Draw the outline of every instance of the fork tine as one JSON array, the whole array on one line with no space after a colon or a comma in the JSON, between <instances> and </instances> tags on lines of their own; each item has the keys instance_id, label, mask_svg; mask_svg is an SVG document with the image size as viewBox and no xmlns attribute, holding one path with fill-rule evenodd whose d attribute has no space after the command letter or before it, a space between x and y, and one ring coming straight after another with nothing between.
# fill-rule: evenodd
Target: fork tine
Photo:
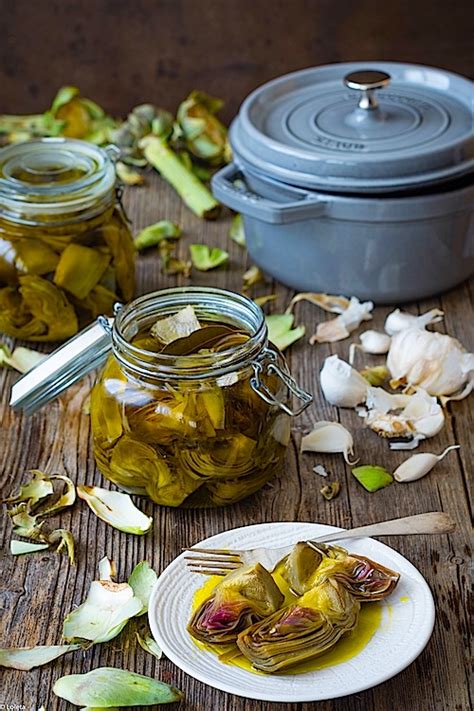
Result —
<instances>
[{"instance_id":1,"label":"fork tine","mask_svg":"<svg viewBox=\"0 0 474 711\"><path fill-rule=\"evenodd\" d=\"M204 560L188 558L187 560L190 561L185 564L189 567L204 567L224 569L233 570L241 567L241 563L223 563L219 561L214 561L214 559L208 561Z\"/></svg>"},{"instance_id":2,"label":"fork tine","mask_svg":"<svg viewBox=\"0 0 474 711\"><path fill-rule=\"evenodd\" d=\"M240 558L228 558L220 556L213 556L184 556L185 560L222 563L224 567L225 566L232 564L242 565L242 562Z\"/></svg>"},{"instance_id":3,"label":"fork tine","mask_svg":"<svg viewBox=\"0 0 474 711\"><path fill-rule=\"evenodd\" d=\"M209 555L222 555L228 557L239 557L239 551L237 551L226 549L212 549L208 548L188 547L184 547L181 551L187 551L192 552L203 553Z\"/></svg>"},{"instance_id":4,"label":"fork tine","mask_svg":"<svg viewBox=\"0 0 474 711\"><path fill-rule=\"evenodd\" d=\"M221 576L225 576L231 571L227 570L220 570L216 569L210 570L202 568L196 569L193 568L189 566L190 572L204 575L215 576L213 575Z\"/></svg>"}]
</instances>

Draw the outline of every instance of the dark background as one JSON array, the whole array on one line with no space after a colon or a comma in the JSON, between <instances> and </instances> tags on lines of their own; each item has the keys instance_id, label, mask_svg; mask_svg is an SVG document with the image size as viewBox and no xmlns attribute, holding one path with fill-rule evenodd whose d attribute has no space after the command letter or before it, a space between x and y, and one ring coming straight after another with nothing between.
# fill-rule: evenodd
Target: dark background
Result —
<instances>
[{"instance_id":1,"label":"dark background","mask_svg":"<svg viewBox=\"0 0 474 711\"><path fill-rule=\"evenodd\" d=\"M77 84L85 95L96 100L113 114L125 114L134 104L150 101L172 110L191 89L199 88L226 99L225 118L229 119L250 90L269 79L295 69L331 62L364 59L398 60L434 65L472 76L474 69L473 33L474 13L470 0L247 0L0 0L1 33L0 48L0 113L38 112L47 108L58 87L68 83Z\"/></svg>"}]
</instances>

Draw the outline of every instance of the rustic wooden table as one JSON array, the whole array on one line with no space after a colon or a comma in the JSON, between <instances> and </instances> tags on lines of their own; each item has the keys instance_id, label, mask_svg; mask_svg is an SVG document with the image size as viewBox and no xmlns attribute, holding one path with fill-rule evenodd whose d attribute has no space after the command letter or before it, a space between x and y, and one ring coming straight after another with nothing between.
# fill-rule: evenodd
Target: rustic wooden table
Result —
<instances>
[{"instance_id":1,"label":"rustic wooden table","mask_svg":"<svg viewBox=\"0 0 474 711\"><path fill-rule=\"evenodd\" d=\"M120 579L126 579L135 563L146 559L159 573L185 546L218 532L249 523L276 521L311 521L349 527L430 510L447 510L457 521L457 531L449 536L390 539L390 544L419 568L431 587L436 602L437 616L433 636L422 654L410 667L384 684L354 696L317 704L269 704L226 695L192 679L164 658L160 663L137 646L135 639L136 624L133 620L116 640L64 658L31 672L2 671L0 707L33 711L43 704L47 710L72 708L52 694L53 682L63 674L85 672L100 666L116 666L159 677L183 689L187 698L179 707L204 711L270 711L277 708L300 711L317 708L321 711L400 711L411 708L421 711L463 711L469 708L467 672L468 620L466 605L470 530L468 476L471 465L469 438L472 427L472 399L451 404L448 423L441 433L418 450L439 452L452 443L461 443L461 450L448 456L428 477L408 485L395 484L372 495L361 488L339 456L299 455L300 437L319 419L338 419L353 431L357 453L364 463L382 463L392 470L408 453L389 451L386 443L364 429L356 413L331 407L324 401L318 386L318 372L325 357L334 351L347 358L348 340L335 345L310 346L305 339L286 351L290 366L300 383L315 394L314 404L295 420L286 466L273 483L249 499L223 510L178 510L161 508L143 500L140 506L155 518L152 535L137 537L116 531L95 517L81 501L60 516L61 526L71 529L77 542L77 564L70 566L67 557L50 553L12 558L9 554L10 522L3 516L0 580L1 646L59 644L63 617L84 600L91 581L96 577L98 561L106 554L117 562ZM64 471L79 483L104 485L92 457L89 417L81 410L93 381L93 375L68 390L62 397L29 419L14 413L8 407L10 387L18 375L4 370L0 372L1 395L0 482L2 496L10 494L24 478L24 472L32 467L51 472ZM214 223L205 223L194 217L156 176L150 175L146 187L129 189L124 199L135 229L165 217L181 223L185 234L178 247L183 254L190 242L203 242L224 247L230 251L229 268L206 273L195 272L191 282L240 289L244 267L250 263L244 251L228 238L229 214ZM472 314L469 286L465 284L442 297L406 307L415 312L438 306L445 311L445 321L436 327L460 339L466 347L473 347ZM139 259L139 293L176 284L176 278L161 276L157 255L152 251ZM343 484L339 497L327 503L318 491L323 482L311 469L319 461ZM297 306L297 318L311 334L325 314L307 303ZM283 287L269 283L255 293L279 292L279 299L271 308L282 312L292 294ZM370 328L381 327L389 308L377 307Z\"/></svg>"}]
</instances>

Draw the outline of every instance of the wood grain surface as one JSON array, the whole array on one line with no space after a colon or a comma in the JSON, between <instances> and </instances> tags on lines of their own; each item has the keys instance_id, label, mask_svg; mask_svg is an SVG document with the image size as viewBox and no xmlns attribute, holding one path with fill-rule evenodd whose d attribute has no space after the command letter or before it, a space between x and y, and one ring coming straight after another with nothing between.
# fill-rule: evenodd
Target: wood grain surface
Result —
<instances>
[{"instance_id":1,"label":"wood grain surface","mask_svg":"<svg viewBox=\"0 0 474 711\"><path fill-rule=\"evenodd\" d=\"M461 449L445 458L430 475L409 485L395 484L372 495L361 488L339 456L299 454L300 437L319 419L338 419L353 431L356 451L362 463L381 463L393 470L408 454L388 451L387 444L363 428L361 419L352 411L338 410L326 404L318 388L318 372L325 357L334 351L347 358L348 342L311 347L305 338L286 352L293 373L301 384L315 394L314 404L295 422L286 464L275 481L247 500L229 508L197 511L161 508L143 500L139 505L154 518L154 532L143 538L116 531L95 517L81 500L56 519L63 527L71 529L77 541L77 565L71 566L66 558L53 552L12 558L8 552L11 529L7 516L1 515L0 602L1 646L58 644L64 616L83 601L101 558L106 554L117 562L120 580L126 579L135 564L146 559L159 573L180 551L181 547L226 529L252 523L283 520L314 521L342 526L359 525L379 520L433 510L446 510L457 520L458 530L450 536L389 539L392 546L416 565L427 580L435 597L437 614L434 633L424 652L411 666L391 680L371 690L344 699L314 704L268 704L230 696L194 681L165 659L158 662L136 645L134 619L114 641L63 658L31 672L1 670L0 703L35 711L43 704L47 710L72 708L52 695L53 682L63 674L85 672L99 666L116 666L155 676L181 687L187 696L180 708L196 711L273 711L278 708L290 711L405 711L466 711L469 707L467 668L469 640L467 604L470 519L468 474L471 468L472 399L451 404L448 423L439 435L420 447L420 451L441 451L450 444L461 443ZM97 471L91 453L90 420L81 410L93 381L93 376L69 389L62 397L29 419L9 411L9 390L17 375L2 369L1 378L0 492L4 497L15 490L29 468L66 473L79 483L107 485ZM181 223L185 232L178 248L183 254L189 243L202 242L227 248L231 255L228 269L194 274L191 282L240 289L243 270L249 262L245 252L228 238L229 213L213 224L196 219L155 175L149 174L146 187L129 189L124 199L136 230L163 217ZM438 306L446 312L445 322L437 325L473 349L472 292L466 283L443 297L407 307L415 312ZM176 277L162 277L154 250L139 259L139 293L176 284ZM339 497L329 503L318 493L323 481L311 470L320 461L343 486ZM296 306L297 321L305 324L309 335L326 315L307 303ZM278 292L279 298L272 310L282 312L292 294L282 286L269 283L254 293ZM389 308L379 307L369 327L380 328ZM358 364L371 361L360 357Z\"/></svg>"},{"instance_id":2,"label":"wood grain surface","mask_svg":"<svg viewBox=\"0 0 474 711\"><path fill-rule=\"evenodd\" d=\"M172 111L190 90L197 88L224 98L226 102L225 116L228 120L235 114L243 98L255 87L279 75L306 67L334 62L360 60L393 60L431 65L473 76L474 60L472 37L474 6L469 0L386 0L262 0L47 0L0 0L2 35L0 43L0 113L38 112L47 109L60 85L74 83L113 114L124 115L136 104L152 101Z\"/></svg>"}]
</instances>

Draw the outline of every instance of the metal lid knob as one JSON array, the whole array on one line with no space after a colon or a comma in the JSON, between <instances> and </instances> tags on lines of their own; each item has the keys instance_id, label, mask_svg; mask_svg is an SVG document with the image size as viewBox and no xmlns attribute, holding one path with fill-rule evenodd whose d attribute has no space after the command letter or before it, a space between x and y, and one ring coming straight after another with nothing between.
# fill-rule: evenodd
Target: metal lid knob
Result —
<instances>
[{"instance_id":1,"label":"metal lid knob","mask_svg":"<svg viewBox=\"0 0 474 711\"><path fill-rule=\"evenodd\" d=\"M361 70L350 73L344 77L344 83L348 88L361 91L361 94L358 106L362 109L367 110L372 110L378 108L378 103L373 92L378 89L388 86L391 80L390 75L382 71L366 70Z\"/></svg>"}]
</instances>

